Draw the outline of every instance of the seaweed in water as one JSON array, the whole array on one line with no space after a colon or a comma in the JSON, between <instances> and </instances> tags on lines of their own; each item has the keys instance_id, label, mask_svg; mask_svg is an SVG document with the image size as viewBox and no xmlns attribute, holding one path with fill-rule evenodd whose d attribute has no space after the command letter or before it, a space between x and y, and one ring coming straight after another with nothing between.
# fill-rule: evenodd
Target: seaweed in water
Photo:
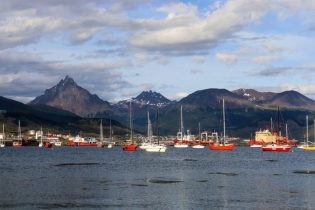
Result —
<instances>
[{"instance_id":1,"label":"seaweed in water","mask_svg":"<svg viewBox=\"0 0 315 210\"><path fill-rule=\"evenodd\" d=\"M217 172L217 174L229 176L236 176L239 174L233 173L229 173L221 172Z\"/></svg>"},{"instance_id":2,"label":"seaweed in water","mask_svg":"<svg viewBox=\"0 0 315 210\"><path fill-rule=\"evenodd\" d=\"M131 186L139 186L142 187L147 186L149 185L143 184L131 184Z\"/></svg>"},{"instance_id":3,"label":"seaweed in water","mask_svg":"<svg viewBox=\"0 0 315 210\"><path fill-rule=\"evenodd\" d=\"M293 171L293 173L302 174L315 174L315 171L303 170L295 170L297 171Z\"/></svg>"},{"instance_id":4,"label":"seaweed in water","mask_svg":"<svg viewBox=\"0 0 315 210\"><path fill-rule=\"evenodd\" d=\"M150 180L151 183L162 184L169 184L183 182L179 180L160 180L154 179L156 180Z\"/></svg>"},{"instance_id":5,"label":"seaweed in water","mask_svg":"<svg viewBox=\"0 0 315 210\"><path fill-rule=\"evenodd\" d=\"M54 166L75 166L90 165L101 165L104 163L60 163L62 164L57 164Z\"/></svg>"},{"instance_id":6,"label":"seaweed in water","mask_svg":"<svg viewBox=\"0 0 315 210\"><path fill-rule=\"evenodd\" d=\"M184 159L184 161L196 161L198 160L192 159Z\"/></svg>"},{"instance_id":7,"label":"seaweed in water","mask_svg":"<svg viewBox=\"0 0 315 210\"><path fill-rule=\"evenodd\" d=\"M271 160L265 160L263 161L272 162L277 162L279 160L275 160L269 159Z\"/></svg>"}]
</instances>

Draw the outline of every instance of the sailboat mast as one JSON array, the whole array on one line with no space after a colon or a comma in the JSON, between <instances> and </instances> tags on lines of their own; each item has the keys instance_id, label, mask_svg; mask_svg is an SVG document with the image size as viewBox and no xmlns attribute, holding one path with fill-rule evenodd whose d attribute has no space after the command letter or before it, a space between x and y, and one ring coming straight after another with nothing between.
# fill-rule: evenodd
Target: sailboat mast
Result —
<instances>
[{"instance_id":1,"label":"sailboat mast","mask_svg":"<svg viewBox=\"0 0 315 210\"><path fill-rule=\"evenodd\" d=\"M149 111L147 111L148 124L147 133L148 139L150 139L150 122L149 115Z\"/></svg>"},{"instance_id":2,"label":"sailboat mast","mask_svg":"<svg viewBox=\"0 0 315 210\"><path fill-rule=\"evenodd\" d=\"M183 126L182 113L182 105L181 107L181 139L183 142Z\"/></svg>"},{"instance_id":3,"label":"sailboat mast","mask_svg":"<svg viewBox=\"0 0 315 210\"><path fill-rule=\"evenodd\" d=\"M104 141L103 140L103 133L102 124L102 120L101 118L100 127L100 142Z\"/></svg>"},{"instance_id":4,"label":"sailboat mast","mask_svg":"<svg viewBox=\"0 0 315 210\"><path fill-rule=\"evenodd\" d=\"M111 118L110 120L110 143L112 143L112 135L111 122Z\"/></svg>"},{"instance_id":5,"label":"sailboat mast","mask_svg":"<svg viewBox=\"0 0 315 210\"><path fill-rule=\"evenodd\" d=\"M199 124L199 140L201 144L201 140L200 127L200 121Z\"/></svg>"},{"instance_id":6,"label":"sailboat mast","mask_svg":"<svg viewBox=\"0 0 315 210\"><path fill-rule=\"evenodd\" d=\"M279 131L280 133L280 119L279 121L280 117L279 119L280 115L279 111L280 113L279 108L278 106L278 119L277 120L278 122L277 133L279 137L280 135Z\"/></svg>"},{"instance_id":7,"label":"sailboat mast","mask_svg":"<svg viewBox=\"0 0 315 210\"><path fill-rule=\"evenodd\" d=\"M158 146L159 144L159 118L158 113L158 109L157 107L156 114L156 120L157 134Z\"/></svg>"},{"instance_id":8,"label":"sailboat mast","mask_svg":"<svg viewBox=\"0 0 315 210\"><path fill-rule=\"evenodd\" d=\"M21 137L21 132L20 123L20 119L19 121L18 125L19 123L18 132L18 141L20 141Z\"/></svg>"},{"instance_id":9,"label":"sailboat mast","mask_svg":"<svg viewBox=\"0 0 315 210\"><path fill-rule=\"evenodd\" d=\"M225 141L225 113L224 102L224 98L223 100L223 126L224 134L223 132L224 138L224 143Z\"/></svg>"},{"instance_id":10,"label":"sailboat mast","mask_svg":"<svg viewBox=\"0 0 315 210\"><path fill-rule=\"evenodd\" d=\"M314 137L313 135L314 139L314 143L315 141L315 118L314 120L314 124L313 122L314 130Z\"/></svg>"},{"instance_id":11,"label":"sailboat mast","mask_svg":"<svg viewBox=\"0 0 315 210\"><path fill-rule=\"evenodd\" d=\"M133 137L132 128L132 115L131 108L132 110L131 103L131 99L130 101L130 128L131 132L130 130L131 134L131 144L132 142Z\"/></svg>"},{"instance_id":12,"label":"sailboat mast","mask_svg":"<svg viewBox=\"0 0 315 210\"><path fill-rule=\"evenodd\" d=\"M306 117L306 137L308 143L308 114Z\"/></svg>"}]
</instances>

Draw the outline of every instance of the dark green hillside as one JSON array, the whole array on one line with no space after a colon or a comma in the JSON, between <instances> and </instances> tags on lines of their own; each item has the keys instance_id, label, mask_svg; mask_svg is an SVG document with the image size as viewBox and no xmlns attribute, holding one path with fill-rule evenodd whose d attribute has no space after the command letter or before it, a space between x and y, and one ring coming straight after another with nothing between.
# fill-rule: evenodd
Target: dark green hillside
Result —
<instances>
[{"instance_id":1,"label":"dark green hillside","mask_svg":"<svg viewBox=\"0 0 315 210\"><path fill-rule=\"evenodd\" d=\"M100 131L99 128L100 123L100 119L88 119L82 118L70 112L53 107L45 105L26 105L22 103L2 97L0 97L0 110L6 110L7 112L0 115L0 123L5 125L5 131L10 135L17 135L18 125L19 120L20 122L22 132L25 132L29 130L40 130L41 126L45 134L48 132L52 134L68 134L75 135L83 133L87 136L99 136ZM112 119L112 126L114 131L116 135L124 135L129 132L128 129L117 121ZM106 136L108 132L105 131L109 129L109 119L103 119L103 124L104 136Z\"/></svg>"}]
</instances>

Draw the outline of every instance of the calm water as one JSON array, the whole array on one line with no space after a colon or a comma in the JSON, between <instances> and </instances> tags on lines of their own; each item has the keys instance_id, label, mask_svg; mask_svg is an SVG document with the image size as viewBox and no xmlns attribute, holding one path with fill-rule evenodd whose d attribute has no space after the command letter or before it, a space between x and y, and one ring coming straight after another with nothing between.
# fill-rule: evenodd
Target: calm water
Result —
<instances>
[{"instance_id":1,"label":"calm water","mask_svg":"<svg viewBox=\"0 0 315 210\"><path fill-rule=\"evenodd\" d=\"M51 149L32 147L15 148L11 147L0 148L0 164L1 168L0 189L0 209L145 209L288 209L315 209L315 173L315 152L302 150L295 148L290 153L263 153L260 148L238 147L233 151L212 151L207 147L203 149L179 148L168 147L167 152L163 154L151 154L139 149L135 152L124 152L121 147L108 148L58 147ZM306 174L305 170L311 172Z\"/></svg>"}]
</instances>

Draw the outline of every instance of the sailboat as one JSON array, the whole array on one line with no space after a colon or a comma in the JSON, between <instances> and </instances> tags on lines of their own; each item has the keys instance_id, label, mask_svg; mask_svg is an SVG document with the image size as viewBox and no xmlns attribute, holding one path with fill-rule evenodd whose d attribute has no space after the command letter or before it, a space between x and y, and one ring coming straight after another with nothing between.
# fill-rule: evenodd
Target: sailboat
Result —
<instances>
[{"instance_id":1,"label":"sailboat","mask_svg":"<svg viewBox=\"0 0 315 210\"><path fill-rule=\"evenodd\" d=\"M100 127L100 140L101 141L97 142L97 147L100 148L104 147L103 142L103 131L102 124L102 120L101 118Z\"/></svg>"},{"instance_id":2,"label":"sailboat","mask_svg":"<svg viewBox=\"0 0 315 210\"><path fill-rule=\"evenodd\" d=\"M180 132L177 133L180 134L180 141L177 141L174 145L175 148L187 148L188 146L188 144L184 144L183 141L183 121L182 117L183 119L182 114L182 105L181 108L181 119L180 117L181 121L180 128ZM179 140L178 137L177 140Z\"/></svg>"},{"instance_id":3,"label":"sailboat","mask_svg":"<svg viewBox=\"0 0 315 210\"><path fill-rule=\"evenodd\" d=\"M3 125L3 133L0 144L0 147L5 147L5 136L4 127L4 123Z\"/></svg>"},{"instance_id":4,"label":"sailboat","mask_svg":"<svg viewBox=\"0 0 315 210\"><path fill-rule=\"evenodd\" d=\"M307 139L305 144L302 149L305 150L311 151L315 151L315 142L313 143L309 142L308 139L308 119L307 122L306 129L307 127L306 135L306 139ZM315 128L315 124L314 125L314 130ZM315 123L315 119L314 122ZM314 131L315 133L315 130ZM315 136L314 137L315 139Z\"/></svg>"},{"instance_id":5,"label":"sailboat","mask_svg":"<svg viewBox=\"0 0 315 210\"><path fill-rule=\"evenodd\" d=\"M130 136L130 140L126 140L126 145L125 145L122 147L124 151L136 151L137 145L134 145L132 141L133 140L132 125L132 116L131 112L132 114L131 109L132 111L131 106L131 99L130 102L130 133L131 131Z\"/></svg>"},{"instance_id":6,"label":"sailboat","mask_svg":"<svg viewBox=\"0 0 315 210\"><path fill-rule=\"evenodd\" d=\"M18 123L18 141L14 141L13 144L13 145L15 148L19 148L22 147L22 139L21 135L20 120Z\"/></svg>"},{"instance_id":7,"label":"sailboat","mask_svg":"<svg viewBox=\"0 0 315 210\"><path fill-rule=\"evenodd\" d=\"M203 149L204 147L204 145L201 145L201 140L200 127L200 121L199 123L199 139L200 139L198 144L193 145L192 148L199 149Z\"/></svg>"},{"instance_id":8,"label":"sailboat","mask_svg":"<svg viewBox=\"0 0 315 210\"><path fill-rule=\"evenodd\" d=\"M149 111L147 112L148 122L147 137L147 139L143 140L145 141L141 143L139 147L141 149L145 149L149 146L151 145L152 137L152 126L149 116Z\"/></svg>"},{"instance_id":9,"label":"sailboat","mask_svg":"<svg viewBox=\"0 0 315 210\"><path fill-rule=\"evenodd\" d=\"M225 115L224 98L223 101L223 132L224 130L223 135L223 139L219 141L218 137L217 135L216 143L212 144L214 145L209 145L209 148L212 150L232 150L236 147L234 146L236 145L228 143L226 139L225 132Z\"/></svg>"},{"instance_id":10,"label":"sailboat","mask_svg":"<svg viewBox=\"0 0 315 210\"><path fill-rule=\"evenodd\" d=\"M41 139L41 141L38 146L41 147L43 146L42 135L43 135L42 131L42 127L41 126L41 132L40 130L41 134L40 141Z\"/></svg>"},{"instance_id":11,"label":"sailboat","mask_svg":"<svg viewBox=\"0 0 315 210\"><path fill-rule=\"evenodd\" d=\"M156 113L156 120L157 136L157 143L154 142L154 144L151 140L151 143L148 147L147 145L146 151L149 152L166 152L167 146L163 144L160 144L159 139L159 129L160 131L159 124L159 113L157 108Z\"/></svg>"},{"instance_id":12,"label":"sailboat","mask_svg":"<svg viewBox=\"0 0 315 210\"><path fill-rule=\"evenodd\" d=\"M112 140L112 135L111 122L111 118L110 120L110 141L108 145L108 148L112 148L113 145Z\"/></svg>"}]
</instances>

